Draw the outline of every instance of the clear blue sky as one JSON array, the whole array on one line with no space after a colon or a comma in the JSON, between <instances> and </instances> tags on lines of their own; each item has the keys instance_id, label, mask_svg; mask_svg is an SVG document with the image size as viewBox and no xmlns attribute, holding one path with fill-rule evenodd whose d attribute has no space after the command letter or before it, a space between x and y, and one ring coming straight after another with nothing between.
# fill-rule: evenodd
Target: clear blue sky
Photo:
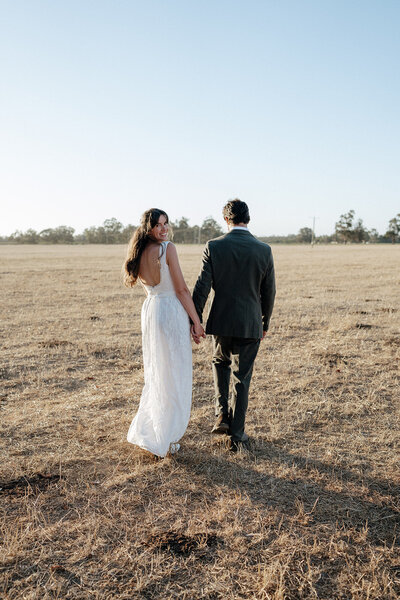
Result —
<instances>
[{"instance_id":1,"label":"clear blue sky","mask_svg":"<svg viewBox=\"0 0 400 600\"><path fill-rule=\"evenodd\" d=\"M400 2L396 0L204 0L1 0L0 72L2 92L0 98L0 153L1 235L30 227L38 230L64 224L79 230L114 216L125 224L137 224L141 213L152 205L165 209L173 220L185 216L195 225L211 214L222 224L221 207L230 198L239 197L250 205L252 231L258 235L287 234L309 225L316 215L316 234L331 233L340 214L353 208L368 228L375 227L383 234L390 218L400 211L400 35Z\"/></svg>"}]
</instances>

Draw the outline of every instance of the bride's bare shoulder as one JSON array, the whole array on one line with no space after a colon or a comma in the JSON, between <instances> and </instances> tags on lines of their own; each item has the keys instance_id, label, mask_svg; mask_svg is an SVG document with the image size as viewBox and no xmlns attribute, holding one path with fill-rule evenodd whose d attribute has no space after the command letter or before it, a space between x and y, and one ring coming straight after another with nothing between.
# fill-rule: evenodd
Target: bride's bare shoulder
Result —
<instances>
[{"instance_id":1,"label":"bride's bare shoulder","mask_svg":"<svg viewBox=\"0 0 400 600\"><path fill-rule=\"evenodd\" d=\"M157 263L159 262L160 250L160 245L158 244L148 244L143 251L141 257L141 264L148 264Z\"/></svg>"},{"instance_id":2,"label":"bride's bare shoulder","mask_svg":"<svg viewBox=\"0 0 400 600\"><path fill-rule=\"evenodd\" d=\"M155 257L157 258L159 253L159 245L157 244L148 244L145 248L142 253L142 257L146 260L151 259Z\"/></svg>"}]
</instances>

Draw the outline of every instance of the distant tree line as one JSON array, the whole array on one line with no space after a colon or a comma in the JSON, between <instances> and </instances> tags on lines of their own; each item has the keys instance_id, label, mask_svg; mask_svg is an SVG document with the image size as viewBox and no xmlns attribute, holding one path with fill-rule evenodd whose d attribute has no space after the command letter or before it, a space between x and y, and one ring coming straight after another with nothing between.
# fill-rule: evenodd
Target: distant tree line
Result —
<instances>
[{"instance_id":1,"label":"distant tree line","mask_svg":"<svg viewBox=\"0 0 400 600\"><path fill-rule=\"evenodd\" d=\"M335 226L335 231L336 241L344 243L355 243L370 242L374 243L381 242L388 242L393 243L400 242L400 212L389 221L387 229L384 235L380 235L375 228L369 230L364 227L362 219L355 219L355 214L354 210L350 210L349 212L341 215Z\"/></svg>"},{"instance_id":2,"label":"distant tree line","mask_svg":"<svg viewBox=\"0 0 400 600\"><path fill-rule=\"evenodd\" d=\"M192 226L189 225L189 219L185 217L181 217L181 219L171 223L173 234L173 241L176 243L204 243L208 240L219 236L223 234L223 230L219 224L210 216L203 221L201 226L196 225Z\"/></svg>"},{"instance_id":3,"label":"distant tree line","mask_svg":"<svg viewBox=\"0 0 400 600\"><path fill-rule=\"evenodd\" d=\"M24 232L18 230L9 236L0 237L0 243L37 244L71 244L75 243L88 244L126 244L137 227L131 224L125 226L115 218L105 219L101 226L86 228L81 234L75 234L74 228L63 225L55 228L50 228L37 232L31 228ZM356 219L354 209L341 215L335 225L335 231L330 235L314 236L313 230L308 227L301 228L297 234L291 234L284 236L267 236L259 238L269 243L307 243L400 243L400 213L390 220L386 232L382 235L375 229L366 229L361 218ZM187 244L204 243L208 240L221 235L223 231L219 224L210 216L203 221L201 226L197 225L191 226L188 218L183 217L171 223L174 242Z\"/></svg>"},{"instance_id":4,"label":"distant tree line","mask_svg":"<svg viewBox=\"0 0 400 600\"><path fill-rule=\"evenodd\" d=\"M75 229L64 225L54 228L45 229L39 232L32 229L23 232L18 230L9 236L0 238L0 242L8 242L32 244L61 244L84 243L112 244L117 243L127 243L136 227L132 225L123 226L115 217L104 221L103 225L96 227L91 227L87 228L80 234L75 234Z\"/></svg>"},{"instance_id":5,"label":"distant tree line","mask_svg":"<svg viewBox=\"0 0 400 600\"><path fill-rule=\"evenodd\" d=\"M71 244L75 243L88 244L124 244L128 242L136 228L136 225L129 224L125 226L115 218L105 219L101 226L86 228L81 234L75 234L74 228L62 225L58 227L45 229L39 232L29 228L26 232L17 230L9 236L0 238L0 242L5 243L30 244ZM188 218L182 217L181 219L171 223L174 242L179 243L203 243L212 238L221 235L223 231L219 224L211 217L207 217L200 226L190 226Z\"/></svg>"},{"instance_id":6,"label":"distant tree line","mask_svg":"<svg viewBox=\"0 0 400 600\"><path fill-rule=\"evenodd\" d=\"M374 228L369 230L364 227L362 219L355 219L355 210L351 210L347 213L340 215L339 219L335 224L335 231L330 235L314 236L313 230L308 227L301 228L297 234L290 234L286 236L268 236L259 238L270 243L346 243L400 243L400 213L390 220L388 224L387 231L382 235Z\"/></svg>"}]
</instances>

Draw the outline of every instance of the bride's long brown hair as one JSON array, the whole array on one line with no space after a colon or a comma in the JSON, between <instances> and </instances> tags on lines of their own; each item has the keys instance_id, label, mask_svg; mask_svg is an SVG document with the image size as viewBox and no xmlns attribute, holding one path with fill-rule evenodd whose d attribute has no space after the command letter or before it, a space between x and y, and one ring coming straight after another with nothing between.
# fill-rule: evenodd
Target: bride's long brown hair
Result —
<instances>
[{"instance_id":1,"label":"bride's long brown hair","mask_svg":"<svg viewBox=\"0 0 400 600\"><path fill-rule=\"evenodd\" d=\"M161 215L166 218L166 222L169 223L169 219L167 213L161 209L151 208L143 213L139 226L134 232L128 245L127 255L123 267L124 284L128 287L133 287L136 283L138 278L141 256L150 239L149 234L152 228L156 226Z\"/></svg>"}]
</instances>

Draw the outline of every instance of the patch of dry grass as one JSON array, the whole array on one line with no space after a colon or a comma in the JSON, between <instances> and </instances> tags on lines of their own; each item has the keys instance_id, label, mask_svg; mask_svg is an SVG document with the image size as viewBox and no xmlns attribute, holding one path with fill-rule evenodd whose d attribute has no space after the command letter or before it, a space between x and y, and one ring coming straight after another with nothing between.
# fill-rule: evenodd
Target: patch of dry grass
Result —
<instances>
[{"instance_id":1,"label":"patch of dry grass","mask_svg":"<svg viewBox=\"0 0 400 600\"><path fill-rule=\"evenodd\" d=\"M120 284L120 268L125 250L120 246L4 246L0 247L2 320L1 325L0 405L2 462L0 475L1 537L0 597L7 599L130 599L135 598L230 599L394 599L400 596L399 507L399 320L399 246L329 247L274 247L278 292L270 333L261 348L254 373L247 421L253 447L250 455L233 455L210 436L213 416L210 339L194 351L194 385L192 418L178 455L159 461L125 442L126 432L138 404L143 381L141 349L140 311L144 293L139 287L130 292ZM192 287L200 265L200 247L179 247L183 271Z\"/></svg>"}]
</instances>

